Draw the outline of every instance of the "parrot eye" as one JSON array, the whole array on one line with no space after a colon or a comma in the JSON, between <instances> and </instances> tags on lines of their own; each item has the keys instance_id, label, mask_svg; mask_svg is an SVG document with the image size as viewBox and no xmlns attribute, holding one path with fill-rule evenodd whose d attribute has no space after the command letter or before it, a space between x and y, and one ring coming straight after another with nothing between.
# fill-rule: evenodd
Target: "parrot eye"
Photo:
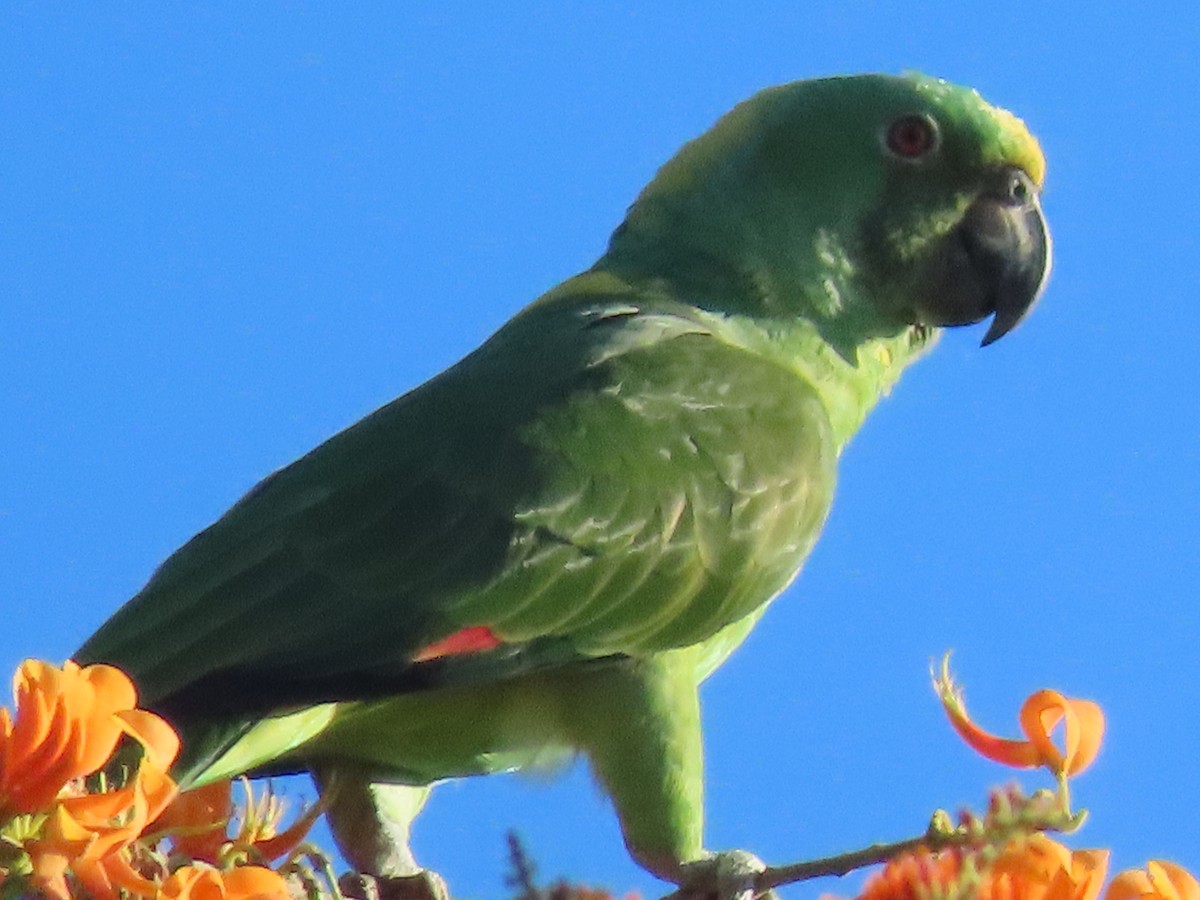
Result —
<instances>
[{"instance_id":1,"label":"parrot eye","mask_svg":"<svg viewBox=\"0 0 1200 900\"><path fill-rule=\"evenodd\" d=\"M917 159L926 155L936 148L938 141L938 131L934 122L927 116L914 114L901 117L892 122L887 128L885 142L888 150L896 156L907 159Z\"/></svg>"}]
</instances>

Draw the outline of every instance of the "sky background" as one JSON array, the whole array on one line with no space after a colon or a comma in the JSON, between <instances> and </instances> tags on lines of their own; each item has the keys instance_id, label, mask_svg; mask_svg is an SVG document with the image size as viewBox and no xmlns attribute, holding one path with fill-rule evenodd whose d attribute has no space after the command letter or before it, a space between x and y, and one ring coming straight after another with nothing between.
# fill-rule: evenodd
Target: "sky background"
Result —
<instances>
[{"instance_id":1,"label":"sky background","mask_svg":"<svg viewBox=\"0 0 1200 900\"><path fill-rule=\"evenodd\" d=\"M1113 846L1117 868L1165 856L1200 870L1200 779L1196 778L1200 564L1197 259L1200 8L1194 3L1120 4L800 3L587 4L513 2L486 16L468 3L5 3L0 33L0 674L28 656L61 661L173 551L265 474L460 358L538 293L590 264L655 168L736 102L773 83L836 73L915 69L969 85L1023 117L1042 141L1050 165L1044 203L1055 239L1055 270L1041 306L1015 334L981 352L982 327L947 334L936 352L909 371L845 453L835 511L804 573L706 689L710 847L743 847L779 863L917 834L935 807L981 806L987 789L1010 775L975 758L951 736L928 685L928 663L950 648L974 715L997 730L1013 730L1022 697L1043 685L1101 702L1110 728L1102 758L1074 787L1092 817L1074 846ZM626 856L607 805L579 766L557 777L497 777L441 787L417 827L417 852L464 897L502 897L506 829L518 828L545 876L662 893ZM861 877L789 888L795 898L853 892Z\"/></svg>"}]
</instances>

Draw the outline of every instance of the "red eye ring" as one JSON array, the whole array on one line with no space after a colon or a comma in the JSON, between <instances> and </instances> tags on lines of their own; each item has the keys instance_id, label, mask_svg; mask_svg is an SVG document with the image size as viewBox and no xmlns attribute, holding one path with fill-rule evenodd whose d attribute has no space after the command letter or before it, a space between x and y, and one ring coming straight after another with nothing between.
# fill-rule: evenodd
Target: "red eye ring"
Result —
<instances>
[{"instance_id":1,"label":"red eye ring","mask_svg":"<svg viewBox=\"0 0 1200 900\"><path fill-rule=\"evenodd\" d=\"M903 116L895 120L888 126L885 137L885 146L895 156L906 159L918 159L932 152L938 145L938 133L937 126L931 118L923 115L913 114Z\"/></svg>"}]
</instances>

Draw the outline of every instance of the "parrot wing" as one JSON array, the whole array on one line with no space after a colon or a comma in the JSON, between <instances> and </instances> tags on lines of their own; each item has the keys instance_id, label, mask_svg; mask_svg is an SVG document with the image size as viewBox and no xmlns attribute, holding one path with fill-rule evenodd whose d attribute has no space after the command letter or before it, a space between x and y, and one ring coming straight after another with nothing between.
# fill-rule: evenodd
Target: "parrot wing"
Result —
<instances>
[{"instance_id":1,"label":"parrot wing","mask_svg":"<svg viewBox=\"0 0 1200 900\"><path fill-rule=\"evenodd\" d=\"M223 517L168 559L142 590L84 645L76 659L114 663L130 672L147 702L182 723L214 716L253 716L330 700L365 699L466 679L494 679L529 668L621 653L635 654L695 643L760 607L790 581L814 541L831 499L835 458L821 401L801 377L723 339L693 308L662 299L641 303L629 289L607 293L577 287L533 305L457 366L388 405L259 484Z\"/></svg>"}]
</instances>

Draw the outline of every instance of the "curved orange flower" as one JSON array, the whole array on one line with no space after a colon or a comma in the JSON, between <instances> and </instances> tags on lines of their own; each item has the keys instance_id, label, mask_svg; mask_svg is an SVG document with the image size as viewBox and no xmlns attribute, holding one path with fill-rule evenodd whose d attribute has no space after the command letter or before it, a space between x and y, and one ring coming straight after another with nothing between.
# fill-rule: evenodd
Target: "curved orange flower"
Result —
<instances>
[{"instance_id":1,"label":"curved orange flower","mask_svg":"<svg viewBox=\"0 0 1200 900\"><path fill-rule=\"evenodd\" d=\"M290 900L290 893L282 876L270 869L256 866L243 866L224 872L202 866L186 866L180 868L168 878L158 890L156 900Z\"/></svg>"},{"instance_id":2,"label":"curved orange flower","mask_svg":"<svg viewBox=\"0 0 1200 900\"><path fill-rule=\"evenodd\" d=\"M153 713L136 708L136 692L128 677L114 667L103 665L81 667L69 660L61 669L36 660L25 660L14 677L15 719L7 709L0 709L0 820L16 814L42 812L74 781L95 773L108 761L122 736L127 734L142 746L150 764L165 771L179 751L179 740L168 724Z\"/></svg>"},{"instance_id":3,"label":"curved orange flower","mask_svg":"<svg viewBox=\"0 0 1200 900\"><path fill-rule=\"evenodd\" d=\"M1104 730L1104 716L1099 706L1091 701L1073 699L1051 690L1037 691L1026 699L1020 711L1020 725L1026 736L1024 740L1002 738L981 729L968 717L961 691L950 675L947 655L938 674L934 679L934 686L953 727L972 749L993 761L1019 768L1046 767L1057 776L1073 776L1088 767L1098 754ZM1050 736L1060 722L1063 726L1063 750L1059 749Z\"/></svg>"},{"instance_id":4,"label":"curved orange flower","mask_svg":"<svg viewBox=\"0 0 1200 900\"><path fill-rule=\"evenodd\" d=\"M1115 877L1106 894L1106 900L1200 900L1200 882L1184 868L1168 861L1156 860L1148 862L1146 870L1127 870Z\"/></svg>"}]
</instances>

